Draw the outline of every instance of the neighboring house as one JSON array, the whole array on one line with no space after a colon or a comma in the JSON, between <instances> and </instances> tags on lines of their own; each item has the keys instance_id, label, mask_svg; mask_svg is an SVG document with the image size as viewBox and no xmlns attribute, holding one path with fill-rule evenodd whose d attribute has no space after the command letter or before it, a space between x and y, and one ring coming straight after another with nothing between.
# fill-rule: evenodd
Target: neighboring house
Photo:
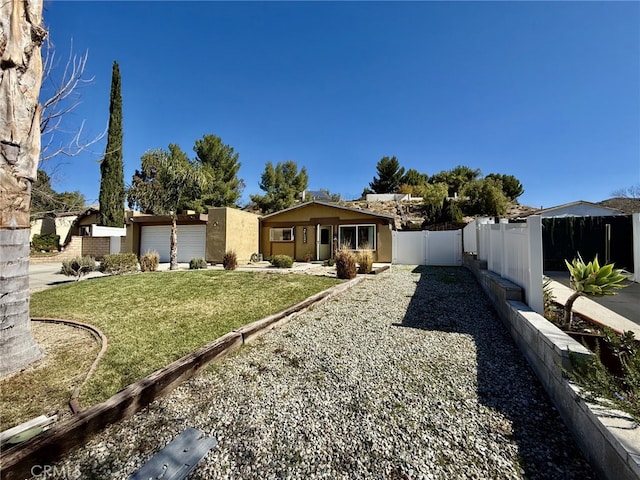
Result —
<instances>
[{"instance_id":1,"label":"neighboring house","mask_svg":"<svg viewBox=\"0 0 640 480\"><path fill-rule=\"evenodd\" d=\"M367 247L373 249L375 262L392 262L392 233L394 216L376 213L320 201L310 201L260 218L260 252L265 257L281 254L288 255L298 261L307 260L325 260L333 257L338 248L345 246L357 250Z\"/></svg>"},{"instance_id":2,"label":"neighboring house","mask_svg":"<svg viewBox=\"0 0 640 480\"><path fill-rule=\"evenodd\" d=\"M616 209L585 201L577 201L553 207L539 210L537 210L531 213L533 215L539 215L543 218L547 218L552 217L556 218L563 217L594 217L611 216L624 215L623 211Z\"/></svg>"},{"instance_id":3,"label":"neighboring house","mask_svg":"<svg viewBox=\"0 0 640 480\"><path fill-rule=\"evenodd\" d=\"M249 262L251 255L258 252L258 215L234 208L221 207L209 209L207 214L179 214L177 219L178 253L178 262L183 263L189 262L193 258L203 258L210 263L221 263L226 252L232 249L236 254L239 262L244 263ZM160 256L160 262L169 262L170 248L171 216L138 215L127 217L127 235L123 242L123 251L132 252L139 256L156 250Z\"/></svg>"}]
</instances>

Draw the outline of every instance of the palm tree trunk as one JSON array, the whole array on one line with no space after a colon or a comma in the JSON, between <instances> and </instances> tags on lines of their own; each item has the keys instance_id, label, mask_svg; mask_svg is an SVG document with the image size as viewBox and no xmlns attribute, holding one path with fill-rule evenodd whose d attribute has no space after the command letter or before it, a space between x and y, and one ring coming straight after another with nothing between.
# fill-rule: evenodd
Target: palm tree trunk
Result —
<instances>
[{"instance_id":1,"label":"palm tree trunk","mask_svg":"<svg viewBox=\"0 0 640 480\"><path fill-rule=\"evenodd\" d=\"M172 217L171 235L170 242L170 270L174 270L178 269L177 254L177 219L175 214L173 214Z\"/></svg>"},{"instance_id":2,"label":"palm tree trunk","mask_svg":"<svg viewBox=\"0 0 640 480\"><path fill-rule=\"evenodd\" d=\"M32 336L29 312L29 280L28 276L30 224L29 218L31 185L36 178L40 149L40 124L41 108L38 103L42 76L42 64L40 47L47 33L42 26L42 0L11 0L0 3L0 37L6 42L0 42L0 269L0 376L19 370L40 357L41 353Z\"/></svg>"}]
</instances>

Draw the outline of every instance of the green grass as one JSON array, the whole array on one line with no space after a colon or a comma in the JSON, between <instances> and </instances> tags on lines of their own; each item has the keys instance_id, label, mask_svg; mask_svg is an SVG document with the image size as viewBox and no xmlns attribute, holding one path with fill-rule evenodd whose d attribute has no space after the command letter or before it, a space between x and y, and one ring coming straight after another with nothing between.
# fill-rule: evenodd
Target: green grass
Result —
<instances>
[{"instance_id":1,"label":"green grass","mask_svg":"<svg viewBox=\"0 0 640 480\"><path fill-rule=\"evenodd\" d=\"M159 369L236 328L282 310L340 282L333 278L305 275L244 272L195 271L159 272L93 279L65 285L35 293L31 296L31 317L49 317L77 320L97 326L108 337L108 349L94 375L81 392L80 401L84 407L104 400L128 385Z\"/></svg>"}]
</instances>

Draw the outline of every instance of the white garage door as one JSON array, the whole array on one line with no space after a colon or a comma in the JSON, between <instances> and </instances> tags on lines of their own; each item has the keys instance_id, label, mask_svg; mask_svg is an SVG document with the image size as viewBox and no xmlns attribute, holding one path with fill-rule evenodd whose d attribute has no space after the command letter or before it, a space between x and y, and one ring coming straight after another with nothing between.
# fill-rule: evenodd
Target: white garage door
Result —
<instances>
[{"instance_id":1,"label":"white garage door","mask_svg":"<svg viewBox=\"0 0 640 480\"><path fill-rule=\"evenodd\" d=\"M183 263L187 263L193 258L204 258L206 246L206 225L178 225L177 230L178 245L177 246L178 262ZM143 254L149 251L157 251L160 256L160 262L166 263L170 261L170 242L171 226L143 226L141 229L140 253Z\"/></svg>"}]
</instances>

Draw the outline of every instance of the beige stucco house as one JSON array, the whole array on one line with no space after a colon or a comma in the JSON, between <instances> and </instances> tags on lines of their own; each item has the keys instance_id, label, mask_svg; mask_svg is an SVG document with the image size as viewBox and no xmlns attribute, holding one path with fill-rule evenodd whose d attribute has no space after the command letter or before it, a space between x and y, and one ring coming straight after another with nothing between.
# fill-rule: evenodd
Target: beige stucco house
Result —
<instances>
[{"instance_id":1,"label":"beige stucco house","mask_svg":"<svg viewBox=\"0 0 640 480\"><path fill-rule=\"evenodd\" d=\"M178 214L177 223L178 247L178 262L188 262L193 258L203 258L210 263L221 263L226 252L231 250L235 252L240 263L248 263L253 253L258 253L258 215L237 209L227 207L209 208L208 214ZM171 216L140 215L127 218L127 233L122 245L122 252L132 252L139 256L151 251L159 252L161 262L169 262Z\"/></svg>"},{"instance_id":2,"label":"beige stucco house","mask_svg":"<svg viewBox=\"0 0 640 480\"><path fill-rule=\"evenodd\" d=\"M345 246L353 250L368 249L374 250L374 261L385 263L392 261L392 232L394 219L392 216L338 205L339 204L317 201L310 201L260 218L260 252L265 257L281 254L289 255L297 261L310 260L325 260L331 258L339 248Z\"/></svg>"}]
</instances>

